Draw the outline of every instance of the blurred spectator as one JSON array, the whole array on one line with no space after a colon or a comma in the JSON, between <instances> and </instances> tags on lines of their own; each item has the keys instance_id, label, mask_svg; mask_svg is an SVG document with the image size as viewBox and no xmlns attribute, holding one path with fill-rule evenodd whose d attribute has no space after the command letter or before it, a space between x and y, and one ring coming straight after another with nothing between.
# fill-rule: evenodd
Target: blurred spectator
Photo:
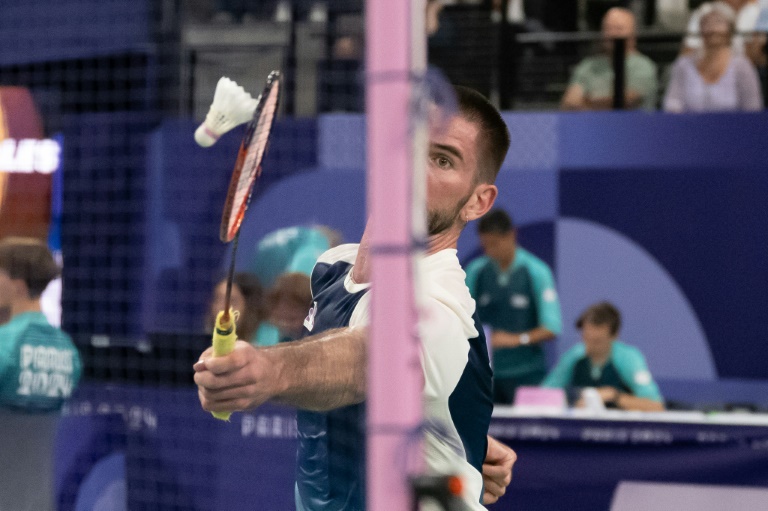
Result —
<instances>
[{"instance_id":1,"label":"blurred spectator","mask_svg":"<svg viewBox=\"0 0 768 511\"><path fill-rule=\"evenodd\" d=\"M53 441L58 412L77 386L81 373L81 361L78 351L69 336L59 329L50 325L41 310L40 297L47 285L58 276L59 269L50 251L44 243L35 239L10 237L0 241L0 306L10 310L10 320L0 327L0 510L36 510L47 511L53 509Z\"/></svg>"},{"instance_id":2,"label":"blurred spectator","mask_svg":"<svg viewBox=\"0 0 768 511\"><path fill-rule=\"evenodd\" d=\"M584 0L585 4L584 9L584 16L587 30L591 31L595 31L599 30L608 11L614 8L624 8L628 7L629 2L625 0Z\"/></svg>"},{"instance_id":3,"label":"blurred spectator","mask_svg":"<svg viewBox=\"0 0 768 511\"><path fill-rule=\"evenodd\" d=\"M733 48L732 41L734 26L734 17L730 8L716 5L701 17L701 37L704 45L699 52L683 55L675 61L663 105L664 110L670 112L757 111L763 109L763 102L758 74L749 60Z\"/></svg>"},{"instance_id":4,"label":"blurred spectator","mask_svg":"<svg viewBox=\"0 0 768 511\"><path fill-rule=\"evenodd\" d=\"M266 314L263 289L257 277L251 273L242 272L234 274L230 300L230 307L239 313L236 324L238 338L248 341L254 344L258 344L257 339L270 339L271 337L265 333L271 329L265 322ZM206 322L206 330L212 332L217 314L224 309L227 279L222 279L215 287L212 296L208 316ZM276 341L267 344L274 344Z\"/></svg>"},{"instance_id":5,"label":"blurred spectator","mask_svg":"<svg viewBox=\"0 0 768 511\"><path fill-rule=\"evenodd\" d=\"M602 53L586 58L579 63L573 72L570 83L561 101L561 108L567 110L598 110L611 109L613 102L613 91L614 75L612 61L613 39L626 38L626 50L625 71L626 81L625 104L627 109L642 108L649 110L656 109L658 84L657 77L657 67L649 58L636 50L636 28L634 15L629 10L622 8L612 8L606 13L602 23Z\"/></svg>"},{"instance_id":6,"label":"blurred spectator","mask_svg":"<svg viewBox=\"0 0 768 511\"><path fill-rule=\"evenodd\" d=\"M271 288L280 274L287 272L299 272L310 275L318 257L327 250L339 244L341 240L341 234L337 231L324 226L294 226L276 230L264 236L258 243L251 269L266 288Z\"/></svg>"},{"instance_id":7,"label":"blurred spectator","mask_svg":"<svg viewBox=\"0 0 768 511\"><path fill-rule=\"evenodd\" d=\"M761 36L754 36L750 33L754 31L760 14L760 6L756 0L720 0L711 2L705 2L694 11L689 18L687 31L688 35L685 39L683 53L686 54L698 50L702 50L706 44L704 40L702 25L702 17L714 9L722 11L733 19L733 25L731 44L735 51L746 56L757 65L764 61L763 47L765 39Z\"/></svg>"},{"instance_id":8,"label":"blurred spectator","mask_svg":"<svg viewBox=\"0 0 768 511\"><path fill-rule=\"evenodd\" d=\"M289 22L295 19L305 19L309 21L322 22L327 21L328 13L328 7L326 2L317 0L215 0L215 12L211 21L222 23L230 23L240 21L247 22L257 20L272 20L278 22Z\"/></svg>"},{"instance_id":9,"label":"blurred spectator","mask_svg":"<svg viewBox=\"0 0 768 511\"><path fill-rule=\"evenodd\" d=\"M606 407L626 410L661 411L665 408L658 388L649 371L642 353L636 348L617 340L621 324L620 312L609 302L601 302L589 307L577 320L576 326L581 332L583 342L576 345L563 354L556 366L544 381L543 386L571 389L595 388ZM582 406L584 402L579 402L576 406Z\"/></svg>"},{"instance_id":10,"label":"blurred spectator","mask_svg":"<svg viewBox=\"0 0 768 511\"><path fill-rule=\"evenodd\" d=\"M493 352L494 380L494 402L508 404L513 401L515 391L518 386L540 384L546 373L545 356L542 343L554 338L561 330L561 315L559 302L551 270L545 263L521 247L517 246L515 229L511 219L504 210L496 209L488 213L479 221L478 230L481 243L486 255L471 262L466 269L466 283L477 304L477 310L481 323L492 328L491 341Z\"/></svg>"},{"instance_id":11,"label":"blurred spectator","mask_svg":"<svg viewBox=\"0 0 768 511\"><path fill-rule=\"evenodd\" d=\"M276 327L279 334L278 341L283 342L297 339L303 335L304 321L312 304L312 295L310 283L310 277L302 273L291 272L280 275L273 286L268 292L267 299L270 323Z\"/></svg>"}]
</instances>

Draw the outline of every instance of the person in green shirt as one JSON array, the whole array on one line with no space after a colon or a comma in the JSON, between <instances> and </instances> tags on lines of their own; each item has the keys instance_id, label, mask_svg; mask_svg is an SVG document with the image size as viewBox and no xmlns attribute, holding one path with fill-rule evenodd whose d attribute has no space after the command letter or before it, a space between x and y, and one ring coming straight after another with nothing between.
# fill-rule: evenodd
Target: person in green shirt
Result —
<instances>
[{"instance_id":1,"label":"person in green shirt","mask_svg":"<svg viewBox=\"0 0 768 511\"><path fill-rule=\"evenodd\" d=\"M45 288L59 273L55 260L45 244L37 239L10 237L0 241L0 307L10 307L10 320L0 327L0 407L13 410L33 412L51 412L58 411L77 385L82 370L79 354L70 337L61 330L50 325L41 310L40 297Z\"/></svg>"},{"instance_id":2,"label":"person in green shirt","mask_svg":"<svg viewBox=\"0 0 768 511\"><path fill-rule=\"evenodd\" d=\"M583 342L576 345L563 354L556 366L545 379L543 386L568 389L596 388L606 407L627 410L652 411L664 411L663 399L640 350L617 339L622 319L617 308L607 302L600 302L589 307L577 320L576 326L581 332Z\"/></svg>"},{"instance_id":3,"label":"person in green shirt","mask_svg":"<svg viewBox=\"0 0 768 511\"><path fill-rule=\"evenodd\" d=\"M494 384L494 402L508 404L512 403L517 387L524 385L539 385L546 374L546 362L542 343L551 340L560 333L562 324L560 307L552 273L547 264L517 244L516 230L510 216L502 209L494 209L479 220L478 229L480 239L485 255L472 261L465 270L467 286L476 302L480 322L492 330L490 338L493 351Z\"/></svg>"},{"instance_id":4,"label":"person in green shirt","mask_svg":"<svg viewBox=\"0 0 768 511\"><path fill-rule=\"evenodd\" d=\"M640 108L651 111L657 109L658 83L657 67L651 59L636 50L635 19L632 12L623 8L612 8L604 15L602 26L603 41L601 53L583 59L574 70L569 84L561 101L561 108L565 110L607 110L613 107L613 90L614 76L612 60L613 46L613 39L626 38L625 83L625 108L630 109Z\"/></svg>"},{"instance_id":5,"label":"person in green shirt","mask_svg":"<svg viewBox=\"0 0 768 511\"><path fill-rule=\"evenodd\" d=\"M0 241L0 308L10 310L10 319L0 327L0 509L29 509L48 511L53 509L53 444L59 412L64 402L71 396L79 381L82 369L79 354L70 337L61 330L49 324L41 309L40 296L49 283L58 275L59 270L51 253L43 242L28 238L10 237Z\"/></svg>"}]
</instances>

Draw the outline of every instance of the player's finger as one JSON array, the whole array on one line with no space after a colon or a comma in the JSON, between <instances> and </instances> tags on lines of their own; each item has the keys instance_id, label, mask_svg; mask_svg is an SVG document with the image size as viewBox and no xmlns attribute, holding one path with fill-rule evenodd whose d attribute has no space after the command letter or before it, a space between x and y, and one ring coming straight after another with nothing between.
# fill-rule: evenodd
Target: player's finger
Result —
<instances>
[{"instance_id":1,"label":"player's finger","mask_svg":"<svg viewBox=\"0 0 768 511\"><path fill-rule=\"evenodd\" d=\"M485 487L484 489L486 493L489 493L498 499L499 498L506 493L507 489L506 487L495 483L495 482L484 479L483 482Z\"/></svg>"},{"instance_id":2,"label":"player's finger","mask_svg":"<svg viewBox=\"0 0 768 511\"><path fill-rule=\"evenodd\" d=\"M508 477L511 471L506 467L502 465L483 464L482 472L484 477L488 477L500 481L502 481Z\"/></svg>"},{"instance_id":3,"label":"player's finger","mask_svg":"<svg viewBox=\"0 0 768 511\"><path fill-rule=\"evenodd\" d=\"M506 486L501 484L497 481L489 478L484 478L484 487L485 491L490 493L498 498L503 495L506 491Z\"/></svg>"},{"instance_id":4,"label":"player's finger","mask_svg":"<svg viewBox=\"0 0 768 511\"><path fill-rule=\"evenodd\" d=\"M238 400L227 400L223 401L217 400L212 400L207 398L202 388L199 392L199 399L202 407L205 411L212 412L227 412L236 411L240 409Z\"/></svg>"},{"instance_id":5,"label":"player's finger","mask_svg":"<svg viewBox=\"0 0 768 511\"><path fill-rule=\"evenodd\" d=\"M494 495L486 490L483 495L483 504L486 505L492 504L498 501L499 497L495 495Z\"/></svg>"},{"instance_id":6,"label":"player's finger","mask_svg":"<svg viewBox=\"0 0 768 511\"><path fill-rule=\"evenodd\" d=\"M212 347L208 347L200 356L199 359L193 366L193 370L196 372L207 370L205 362L208 358L212 357L213 353Z\"/></svg>"},{"instance_id":7,"label":"player's finger","mask_svg":"<svg viewBox=\"0 0 768 511\"><path fill-rule=\"evenodd\" d=\"M197 386L205 389L209 392L214 393L230 389L241 387L246 384L239 375L235 372L215 374L211 371L199 371L194 373L194 381Z\"/></svg>"},{"instance_id":8,"label":"player's finger","mask_svg":"<svg viewBox=\"0 0 768 511\"><path fill-rule=\"evenodd\" d=\"M215 375L220 376L235 372L248 364L249 358L247 352L248 349L254 349L251 345L242 341L238 341L235 345L235 349L227 355L216 357L210 357L204 360L206 369Z\"/></svg>"}]
</instances>

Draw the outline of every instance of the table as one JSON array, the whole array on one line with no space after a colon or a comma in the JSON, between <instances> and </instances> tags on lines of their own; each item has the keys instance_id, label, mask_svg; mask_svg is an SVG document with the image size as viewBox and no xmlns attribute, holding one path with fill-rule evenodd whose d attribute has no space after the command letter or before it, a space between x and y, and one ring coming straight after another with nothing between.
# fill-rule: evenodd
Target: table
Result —
<instances>
[{"instance_id":1,"label":"table","mask_svg":"<svg viewBox=\"0 0 768 511\"><path fill-rule=\"evenodd\" d=\"M513 482L506 495L490 509L535 511L540 510L609 511L616 486L623 481L634 481L768 487L768 415L746 414L723 414L709 415L698 412L673 412L649 413L608 410L598 414L577 410L549 413L500 407L495 410L490 433L514 448L518 455Z\"/></svg>"}]
</instances>

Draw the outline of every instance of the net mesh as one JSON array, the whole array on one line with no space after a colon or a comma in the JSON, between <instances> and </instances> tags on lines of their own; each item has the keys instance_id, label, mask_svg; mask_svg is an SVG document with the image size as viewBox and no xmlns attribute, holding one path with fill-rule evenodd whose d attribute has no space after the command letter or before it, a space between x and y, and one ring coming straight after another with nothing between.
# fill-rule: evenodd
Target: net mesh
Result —
<instances>
[{"instance_id":1,"label":"net mesh","mask_svg":"<svg viewBox=\"0 0 768 511\"><path fill-rule=\"evenodd\" d=\"M65 406L58 427L51 484L56 509L162 510L293 509L297 429L295 410L270 404L221 424L200 409L191 367L210 342L210 311L228 260L228 248L218 240L221 209L244 128L235 128L207 150L196 145L192 135L208 111L218 78L228 76L254 95L272 69L281 70L284 80L280 110L251 205L243 224L236 267L259 276L258 298L251 312L262 320L271 314L270 297L280 271L261 263L272 257L280 270L286 267L277 248L322 237L316 249L359 239L365 222L364 83L364 18L362 0L311 1L183 0L29 0L4 4L0 44L0 200L0 235L25 235L46 238L62 263L62 281L44 297L45 313L74 339L83 360L83 379ZM429 37L430 61L453 83L473 86L505 110L550 111L557 109L575 64L594 50L599 34L574 32L578 25L591 26L581 12L545 13L524 22L501 22L488 2L451 2L440 12L440 29ZM545 141L553 139L557 120L542 114L512 129L513 169L524 172L557 165L556 149ZM659 99L680 44L680 26L640 35L637 46L660 66ZM271 342L291 337L284 329L271 334ZM329 227L308 233L295 226ZM12 436L0 440L0 449L15 442ZM8 310L0 311L0 322L8 319ZM524 2L534 12L535 2Z\"/></svg>"}]
</instances>

